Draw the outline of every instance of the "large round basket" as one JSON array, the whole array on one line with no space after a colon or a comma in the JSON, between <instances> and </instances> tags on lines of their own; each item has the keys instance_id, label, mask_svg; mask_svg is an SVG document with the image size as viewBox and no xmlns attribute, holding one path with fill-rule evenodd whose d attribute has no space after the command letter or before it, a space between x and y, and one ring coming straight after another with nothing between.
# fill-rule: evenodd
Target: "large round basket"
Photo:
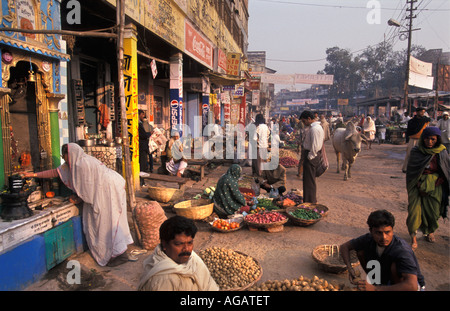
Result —
<instances>
[{"instance_id":1,"label":"large round basket","mask_svg":"<svg viewBox=\"0 0 450 311\"><path fill-rule=\"evenodd\" d=\"M197 200L193 200L183 201L174 205L174 209L177 215L182 216L194 220L200 220L212 215L214 203L207 199L199 199Z\"/></svg>"},{"instance_id":2,"label":"large round basket","mask_svg":"<svg viewBox=\"0 0 450 311\"><path fill-rule=\"evenodd\" d=\"M221 291L244 291L251 287L258 282L261 278L263 274L263 270L262 267L258 261L254 258L244 253L237 251L233 251L239 254L244 256L249 257L256 263L260 270L259 276L253 281L242 287L238 287L230 289L221 289Z\"/></svg>"},{"instance_id":3,"label":"large round basket","mask_svg":"<svg viewBox=\"0 0 450 311\"><path fill-rule=\"evenodd\" d=\"M313 249L312 254L313 259L316 261L321 269L326 272L338 274L347 271L347 267L343 261L339 253L339 245L319 245ZM350 261L353 268L359 265L359 261L355 251L350 251Z\"/></svg>"},{"instance_id":4,"label":"large round basket","mask_svg":"<svg viewBox=\"0 0 450 311\"><path fill-rule=\"evenodd\" d=\"M318 222L328 215L328 208L325 206L320 204L304 203L303 203L296 206L294 206L286 208L286 213L287 215L294 225L301 226L309 226L314 224ZM298 209L316 210L321 216L321 218L308 220L295 217L291 213Z\"/></svg>"},{"instance_id":5,"label":"large round basket","mask_svg":"<svg viewBox=\"0 0 450 311\"><path fill-rule=\"evenodd\" d=\"M258 223L252 222L247 220L247 216L244 220L247 225L251 227L260 228L269 228L281 226L285 224L289 219L286 216L283 220L275 222L267 223ZM270 211L273 212L275 211ZM278 213L277 211L276 213Z\"/></svg>"},{"instance_id":6,"label":"large round basket","mask_svg":"<svg viewBox=\"0 0 450 311\"><path fill-rule=\"evenodd\" d=\"M179 199L184 193L184 190L172 188L156 187L148 187L148 194L150 198L159 202L166 203Z\"/></svg>"}]
</instances>

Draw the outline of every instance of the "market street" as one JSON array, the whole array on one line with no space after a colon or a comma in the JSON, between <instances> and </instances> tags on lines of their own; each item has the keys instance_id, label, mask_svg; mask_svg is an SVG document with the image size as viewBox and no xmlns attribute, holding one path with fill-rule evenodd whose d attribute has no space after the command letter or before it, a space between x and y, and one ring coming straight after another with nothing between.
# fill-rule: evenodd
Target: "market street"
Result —
<instances>
[{"instance_id":1,"label":"market street","mask_svg":"<svg viewBox=\"0 0 450 311\"><path fill-rule=\"evenodd\" d=\"M318 178L318 202L328 207L330 211L325 219L309 227L294 226L289 222L285 224L282 232L270 233L262 231L249 231L246 227L235 232L223 233L213 231L205 221L195 221L199 231L195 239L194 251L198 252L203 249L215 246L240 251L253 257L260 263L263 269L263 274L260 281L293 279L302 275L310 278L315 275L340 285L349 290L353 287L348 280L348 273L334 274L323 272L310 255L313 248L322 244L340 244L369 231L366 222L369 213L377 209L387 209L396 216L395 234L409 242L409 237L405 223L407 215L407 195L405 185L405 175L400 171L407 145L374 144L370 151L364 146L353 167L352 176L348 181L343 181L343 173L336 174L336 159L330 141L326 145L330 167L324 175ZM136 291L142 271L142 262L152 251L137 253L138 261L126 263L116 267L99 267L87 252L74 255L49 272L41 281L29 286L26 290L42 291L55 290L104 290ZM419 232L418 239L419 246L415 252L425 279L427 291L450 290L450 256L449 248L450 224L440 219L435 243L428 243ZM228 169L229 165L222 165L217 168L206 170L206 177L200 182L189 181L185 195L190 199L201 192L208 186L215 186L218 179ZM82 266L82 279L80 285L69 285L65 282L67 273L66 264L70 260L78 260ZM296 188L301 190L303 182L296 176L297 168L289 168L287 173L288 189ZM163 206L167 216L174 215L170 206ZM139 200L147 198L145 193L136 193ZM244 167L244 174L251 174L251 167ZM128 250L141 250L138 246L132 245Z\"/></svg>"}]
</instances>

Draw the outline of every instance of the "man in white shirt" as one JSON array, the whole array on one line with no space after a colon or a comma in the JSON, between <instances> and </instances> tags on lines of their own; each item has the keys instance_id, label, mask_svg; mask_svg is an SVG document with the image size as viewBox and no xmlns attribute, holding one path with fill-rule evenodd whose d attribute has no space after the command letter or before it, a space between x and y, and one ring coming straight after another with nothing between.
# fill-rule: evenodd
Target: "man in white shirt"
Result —
<instances>
[{"instance_id":1,"label":"man in white shirt","mask_svg":"<svg viewBox=\"0 0 450 311\"><path fill-rule=\"evenodd\" d=\"M442 135L441 136L442 142L447 149L447 152L450 153L450 123L449 114L446 110L443 114L443 118L438 121L437 126L441 131Z\"/></svg>"},{"instance_id":2,"label":"man in white shirt","mask_svg":"<svg viewBox=\"0 0 450 311\"><path fill-rule=\"evenodd\" d=\"M300 118L305 127L309 127L302 145L302 157L304 158L303 167L303 198L304 202L313 203L317 203L316 190L316 170L319 165L324 139L324 132L320 122L315 120L314 115L311 111L303 111Z\"/></svg>"}]
</instances>

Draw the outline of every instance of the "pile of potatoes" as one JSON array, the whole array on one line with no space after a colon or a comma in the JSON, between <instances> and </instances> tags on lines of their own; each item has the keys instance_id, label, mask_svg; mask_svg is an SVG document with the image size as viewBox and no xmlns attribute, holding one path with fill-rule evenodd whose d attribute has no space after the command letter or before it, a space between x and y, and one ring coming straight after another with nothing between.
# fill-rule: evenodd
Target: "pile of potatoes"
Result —
<instances>
[{"instance_id":1,"label":"pile of potatoes","mask_svg":"<svg viewBox=\"0 0 450 311\"><path fill-rule=\"evenodd\" d=\"M207 266L213 279L214 279L221 290L228 290L246 286L257 279L261 273L261 268L253 258L236 252L232 250L218 247L213 247L200 251L199 255Z\"/></svg>"},{"instance_id":2,"label":"pile of potatoes","mask_svg":"<svg viewBox=\"0 0 450 311\"><path fill-rule=\"evenodd\" d=\"M259 284L257 284L248 289L250 291L340 291L339 286L331 284L327 281L316 276L310 279L303 276L300 276L299 278L291 280L286 279L283 281L275 281L269 280Z\"/></svg>"}]
</instances>

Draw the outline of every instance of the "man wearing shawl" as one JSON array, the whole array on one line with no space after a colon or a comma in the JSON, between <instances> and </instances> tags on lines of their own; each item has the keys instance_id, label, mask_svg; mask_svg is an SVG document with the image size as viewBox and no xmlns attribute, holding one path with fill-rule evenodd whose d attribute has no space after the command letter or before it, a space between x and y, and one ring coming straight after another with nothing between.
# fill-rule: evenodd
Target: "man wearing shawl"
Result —
<instances>
[{"instance_id":1,"label":"man wearing shawl","mask_svg":"<svg viewBox=\"0 0 450 311\"><path fill-rule=\"evenodd\" d=\"M160 236L161 242L155 249L153 253L144 262L144 271L137 290L144 291L218 291L219 287L211 276L209 270L202 260L193 250L193 243L197 230L195 223L191 220L181 216L175 216L166 220L160 227Z\"/></svg>"},{"instance_id":2,"label":"man wearing shawl","mask_svg":"<svg viewBox=\"0 0 450 311\"><path fill-rule=\"evenodd\" d=\"M231 215L247 204L244 195L239 191L238 182L241 175L241 167L236 164L231 165L226 174L223 175L219 180L217 184L213 199L214 203L214 212L220 217L226 217L227 215Z\"/></svg>"},{"instance_id":3,"label":"man wearing shawl","mask_svg":"<svg viewBox=\"0 0 450 311\"><path fill-rule=\"evenodd\" d=\"M423 132L417 145L411 151L408 163L406 175L406 180L408 195L408 216L406 221L413 249L417 247L416 232L420 229L425 236L427 241L434 242L434 233L438 226L438 221L439 217L446 218L448 209L449 181L449 157L445 147L442 143L441 138L441 131L436 127L427 127Z\"/></svg>"},{"instance_id":4,"label":"man wearing shawl","mask_svg":"<svg viewBox=\"0 0 450 311\"><path fill-rule=\"evenodd\" d=\"M127 215L127 204L124 178L116 172L108 168L95 158L86 154L80 146L74 143L70 143L62 146L62 156L65 163L56 169L37 173L25 174L25 177L54 178L59 176L63 183L77 195L84 202L83 209L83 229L90 252L100 266L115 265L128 261L127 246L133 243L128 224Z\"/></svg>"},{"instance_id":5,"label":"man wearing shawl","mask_svg":"<svg viewBox=\"0 0 450 311\"><path fill-rule=\"evenodd\" d=\"M430 119L425 116L426 109L423 107L417 107L416 110L416 115L412 119L408 121L406 135L408 144L402 170L403 173L406 173L407 166L410 153L412 148L417 145L419 139L421 135L423 130L429 125Z\"/></svg>"}]
</instances>

